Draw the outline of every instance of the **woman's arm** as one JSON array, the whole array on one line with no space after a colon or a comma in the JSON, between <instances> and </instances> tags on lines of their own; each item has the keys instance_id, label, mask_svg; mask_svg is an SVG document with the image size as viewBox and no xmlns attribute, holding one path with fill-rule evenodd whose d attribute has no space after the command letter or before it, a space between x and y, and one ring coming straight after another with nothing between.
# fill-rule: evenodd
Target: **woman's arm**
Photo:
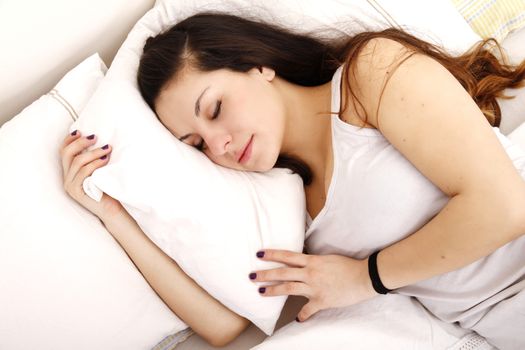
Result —
<instances>
[{"instance_id":1,"label":"woman's arm","mask_svg":"<svg viewBox=\"0 0 525 350\"><path fill-rule=\"evenodd\" d=\"M87 148L96 142L96 135L82 136L80 131L76 130L65 138L59 150L61 157L65 192L76 201L99 218L114 237L124 249L152 287L174 313L190 326L197 333L214 346L223 346L235 338L249 325L249 321L234 313L225 307L199 287L196 283L183 272L176 263L161 251L143 232L132 217L127 212L120 202L104 193L100 201L96 201L87 196L82 189L82 182L97 169L107 165L112 148L110 145L88 151Z\"/></svg>"},{"instance_id":2,"label":"woman's arm","mask_svg":"<svg viewBox=\"0 0 525 350\"><path fill-rule=\"evenodd\" d=\"M427 224L409 237L383 250L378 257L378 267L381 278L386 287L393 289L460 268L483 257L525 233L525 182L515 168L481 111L470 96L450 72L432 58L417 53L409 57L402 45L389 39L373 39L364 49L357 62L355 87L367 113L367 122L379 129L386 138L423 174L451 198L448 204Z\"/></svg>"},{"instance_id":3,"label":"woman's arm","mask_svg":"<svg viewBox=\"0 0 525 350\"><path fill-rule=\"evenodd\" d=\"M125 212L104 222L105 226L126 252L151 286L172 311L208 342L214 346L224 346L236 338L251 322L228 309L211 296L199 286L168 256L149 239L129 214Z\"/></svg>"}]
</instances>

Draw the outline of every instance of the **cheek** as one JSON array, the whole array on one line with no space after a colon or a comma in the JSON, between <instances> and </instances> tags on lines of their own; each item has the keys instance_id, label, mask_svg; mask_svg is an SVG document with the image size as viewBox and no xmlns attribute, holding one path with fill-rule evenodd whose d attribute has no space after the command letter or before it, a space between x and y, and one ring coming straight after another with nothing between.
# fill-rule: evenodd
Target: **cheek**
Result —
<instances>
[{"instance_id":1,"label":"cheek","mask_svg":"<svg viewBox=\"0 0 525 350\"><path fill-rule=\"evenodd\" d=\"M204 152L204 153L213 163L229 168L236 168L236 167L240 169L240 167L238 167L238 163L232 161L224 156L217 156L208 150L209 151Z\"/></svg>"},{"instance_id":2,"label":"cheek","mask_svg":"<svg viewBox=\"0 0 525 350\"><path fill-rule=\"evenodd\" d=\"M247 113L251 113L258 124L267 128L273 128L277 126L277 124L281 122L284 115L284 109L278 94L277 92L270 87L263 86L256 90L253 90L250 96L249 103L244 107L248 108Z\"/></svg>"}]
</instances>

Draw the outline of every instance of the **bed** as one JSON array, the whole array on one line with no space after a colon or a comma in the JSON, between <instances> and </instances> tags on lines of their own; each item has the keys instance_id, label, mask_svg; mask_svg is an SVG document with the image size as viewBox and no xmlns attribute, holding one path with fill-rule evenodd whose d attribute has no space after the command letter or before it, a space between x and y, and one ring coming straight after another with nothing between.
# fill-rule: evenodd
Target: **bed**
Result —
<instances>
[{"instance_id":1,"label":"bed","mask_svg":"<svg viewBox=\"0 0 525 350\"><path fill-rule=\"evenodd\" d=\"M86 348L115 349L216 349L184 327L143 279L127 256L109 236L96 219L65 199L55 200L62 190L56 176L47 182L48 172L56 168L57 154L44 158L54 148L50 134L56 139L68 132L89 99L111 69L117 52L138 20L155 6L161 22L179 10L182 17L198 9L229 10L217 1L136 0L132 2L123 0L20 2L9 0L0 3L1 32L4 54L1 59L0 113L0 191L0 273L3 284L0 288L0 348L23 349L38 347L44 349ZM420 345L416 348L469 349L492 349L484 339L470 332L439 322L413 300L403 299L393 304L392 299L379 298L371 304L346 310L321 313L309 323L297 324L294 318L306 300L298 297L292 297L282 303L270 331L252 325L237 339L222 349L280 349L298 346L314 349L336 349L351 345L372 349L387 345L394 350ZM330 6L341 6L341 11L358 11L367 26L371 23L420 25L420 28L434 28L436 35L443 37L454 31L440 26L432 7L442 15L450 12L454 5L427 4L426 14L404 1L362 1L361 5L350 8L343 2L333 1L322 7L313 1L254 2L261 17L297 26L300 13L319 26L338 23L330 20ZM518 96L511 100L502 100L502 132L525 150L525 89L508 92ZM525 29L521 24L507 33L500 32L502 45L513 63L525 58ZM450 45L451 50L458 49L477 36L464 18L475 20L466 7L465 2L456 1L454 20L463 32ZM254 14L249 1L222 1L239 13ZM288 7L296 12L263 12L273 4L282 10ZM398 328L392 322L404 315L408 326ZM49 120L38 119L36 113L61 115ZM523 23L525 10L520 13L511 23ZM383 310L389 310L389 317L384 317ZM63 75L75 71L67 80ZM36 233L41 229L48 238ZM427 325L425 329L420 328L421 321ZM24 181L31 181L31 185L24 186ZM65 267L73 258L75 263ZM408 316L407 309L415 310Z\"/></svg>"}]
</instances>

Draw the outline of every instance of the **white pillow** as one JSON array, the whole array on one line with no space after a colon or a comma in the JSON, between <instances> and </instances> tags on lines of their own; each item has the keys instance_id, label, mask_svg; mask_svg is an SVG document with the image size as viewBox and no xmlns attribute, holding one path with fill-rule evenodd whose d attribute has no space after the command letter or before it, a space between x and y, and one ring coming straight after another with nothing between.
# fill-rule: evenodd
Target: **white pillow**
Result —
<instances>
[{"instance_id":1,"label":"white pillow","mask_svg":"<svg viewBox=\"0 0 525 350\"><path fill-rule=\"evenodd\" d=\"M98 143L111 144L113 149L108 165L95 171L85 184L87 194L91 193L89 187L93 185L120 201L154 243L176 261L186 273L214 297L237 313L249 319L268 335L272 333L287 297L264 298L260 295L257 286L247 278L250 272L281 265L262 261L256 257L256 252L263 248L280 248L299 252L303 249L306 210L302 181L298 175L292 175L288 169L274 169L267 173L245 173L217 166L202 153L174 138L143 101L136 86L136 69L145 39L160 30L159 11L150 12L136 25L117 54L107 75L71 130L78 129L85 135L92 133L97 135Z\"/></svg>"},{"instance_id":2,"label":"white pillow","mask_svg":"<svg viewBox=\"0 0 525 350\"><path fill-rule=\"evenodd\" d=\"M501 122L500 129L503 134L507 135L522 124L525 123L525 87L517 89L506 89L503 94L516 97L509 99L498 98L498 102L500 106L502 119ZM525 59L525 28L510 34L501 44L506 53L511 64L517 65Z\"/></svg>"},{"instance_id":3,"label":"white pillow","mask_svg":"<svg viewBox=\"0 0 525 350\"><path fill-rule=\"evenodd\" d=\"M515 144L522 148L523 151L525 151L525 122L508 135L508 138Z\"/></svg>"},{"instance_id":4,"label":"white pillow","mask_svg":"<svg viewBox=\"0 0 525 350\"><path fill-rule=\"evenodd\" d=\"M427 0L423 1L403 0L365 0L384 12L386 17L390 17L400 27L425 40L433 42L445 48L452 54L462 54L476 43L482 39L479 35L475 33L455 7L451 1L445 0Z\"/></svg>"},{"instance_id":5,"label":"white pillow","mask_svg":"<svg viewBox=\"0 0 525 350\"><path fill-rule=\"evenodd\" d=\"M67 195L62 186L62 168L58 150L71 124L93 93L104 76L107 67L96 53L65 75L52 92L41 97L0 128L0 340L0 349L90 349L150 349L167 335L181 330L186 327L161 300L151 288L118 244L106 230L99 220Z\"/></svg>"},{"instance_id":6,"label":"white pillow","mask_svg":"<svg viewBox=\"0 0 525 350\"><path fill-rule=\"evenodd\" d=\"M383 349L396 350L416 349L423 350L458 350L462 349L483 350L493 349L483 338L469 331L451 327L433 316L419 303L415 299L401 295L391 294L385 296L381 295L362 303L349 307L328 309L320 311L304 322L292 322L275 332L273 336L268 338L262 343L251 350L271 350L275 349L328 350L352 349L369 350Z\"/></svg>"},{"instance_id":7,"label":"white pillow","mask_svg":"<svg viewBox=\"0 0 525 350\"><path fill-rule=\"evenodd\" d=\"M505 89L504 94L508 96L513 96L513 99L507 99L499 98L497 99L501 112L501 117L500 130L503 134L507 135L511 133L525 122L525 87L517 89Z\"/></svg>"},{"instance_id":8,"label":"white pillow","mask_svg":"<svg viewBox=\"0 0 525 350\"><path fill-rule=\"evenodd\" d=\"M107 142L114 147L109 165L96 171L85 183L85 191L95 198L101 197L100 190L120 200L146 233L157 245L178 262L182 269L213 296L235 312L249 319L266 333L271 335L286 297L262 298L246 276L252 271L270 268L279 264L261 262L255 258L255 252L262 248L277 248L301 251L304 237L305 211L304 195L300 178L284 169L274 169L266 174L242 173L214 165L202 154L178 141L160 124L141 98L136 85L136 70L145 40L185 18L202 10L219 10L253 18L259 18L304 31L323 33L319 28L332 28L332 35L341 35L341 31L348 33L368 28L380 29L389 26L384 13L371 6L369 1L353 1L344 3L339 1L263 1L234 0L178 1L162 1L138 22L119 51L104 81L76 124L69 129L79 128L83 133L95 133L98 137L96 148ZM465 49L478 39L466 24L461 28L447 17L447 23L455 29L454 35L442 39L451 50L460 46ZM428 21L418 19L416 23L427 25Z\"/></svg>"},{"instance_id":9,"label":"white pillow","mask_svg":"<svg viewBox=\"0 0 525 350\"><path fill-rule=\"evenodd\" d=\"M159 13L162 18L173 24L201 10L218 10L240 15L250 18L258 18L286 26L298 31L324 37L338 37L344 34L354 34L366 30L380 30L389 27L398 27L422 39L438 44L454 54L462 54L481 39L472 29L450 1L436 0L419 1L407 0L327 0L323 1L315 0L227 0L157 0L154 6L163 8Z\"/></svg>"}]
</instances>

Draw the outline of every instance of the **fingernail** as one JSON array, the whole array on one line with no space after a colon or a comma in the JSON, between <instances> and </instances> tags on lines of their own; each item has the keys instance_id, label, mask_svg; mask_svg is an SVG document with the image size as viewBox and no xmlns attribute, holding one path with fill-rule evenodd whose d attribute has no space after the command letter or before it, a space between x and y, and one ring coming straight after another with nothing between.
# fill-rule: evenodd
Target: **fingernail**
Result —
<instances>
[{"instance_id":1,"label":"fingernail","mask_svg":"<svg viewBox=\"0 0 525 350\"><path fill-rule=\"evenodd\" d=\"M78 130L76 130L72 132L71 135L71 136L75 136L76 135Z\"/></svg>"},{"instance_id":2,"label":"fingernail","mask_svg":"<svg viewBox=\"0 0 525 350\"><path fill-rule=\"evenodd\" d=\"M107 158L107 155L105 155L99 158L102 160L103 160Z\"/></svg>"},{"instance_id":3,"label":"fingernail","mask_svg":"<svg viewBox=\"0 0 525 350\"><path fill-rule=\"evenodd\" d=\"M105 150L109 148L109 145L107 144L103 146L102 149Z\"/></svg>"},{"instance_id":4,"label":"fingernail","mask_svg":"<svg viewBox=\"0 0 525 350\"><path fill-rule=\"evenodd\" d=\"M297 322L301 322L297 316L295 319Z\"/></svg>"},{"instance_id":5,"label":"fingernail","mask_svg":"<svg viewBox=\"0 0 525 350\"><path fill-rule=\"evenodd\" d=\"M87 139L92 140L94 139L95 135L93 134L88 136L87 135Z\"/></svg>"},{"instance_id":6,"label":"fingernail","mask_svg":"<svg viewBox=\"0 0 525 350\"><path fill-rule=\"evenodd\" d=\"M256 253L256 255L259 259L260 258L264 257L264 253L265 255L264 251L260 251Z\"/></svg>"},{"instance_id":7,"label":"fingernail","mask_svg":"<svg viewBox=\"0 0 525 350\"><path fill-rule=\"evenodd\" d=\"M264 292L265 294L266 288L264 287L260 287L259 289L259 293L263 294Z\"/></svg>"},{"instance_id":8,"label":"fingernail","mask_svg":"<svg viewBox=\"0 0 525 350\"><path fill-rule=\"evenodd\" d=\"M249 277L251 280L256 279L257 276L256 273L251 273L250 272Z\"/></svg>"}]
</instances>

